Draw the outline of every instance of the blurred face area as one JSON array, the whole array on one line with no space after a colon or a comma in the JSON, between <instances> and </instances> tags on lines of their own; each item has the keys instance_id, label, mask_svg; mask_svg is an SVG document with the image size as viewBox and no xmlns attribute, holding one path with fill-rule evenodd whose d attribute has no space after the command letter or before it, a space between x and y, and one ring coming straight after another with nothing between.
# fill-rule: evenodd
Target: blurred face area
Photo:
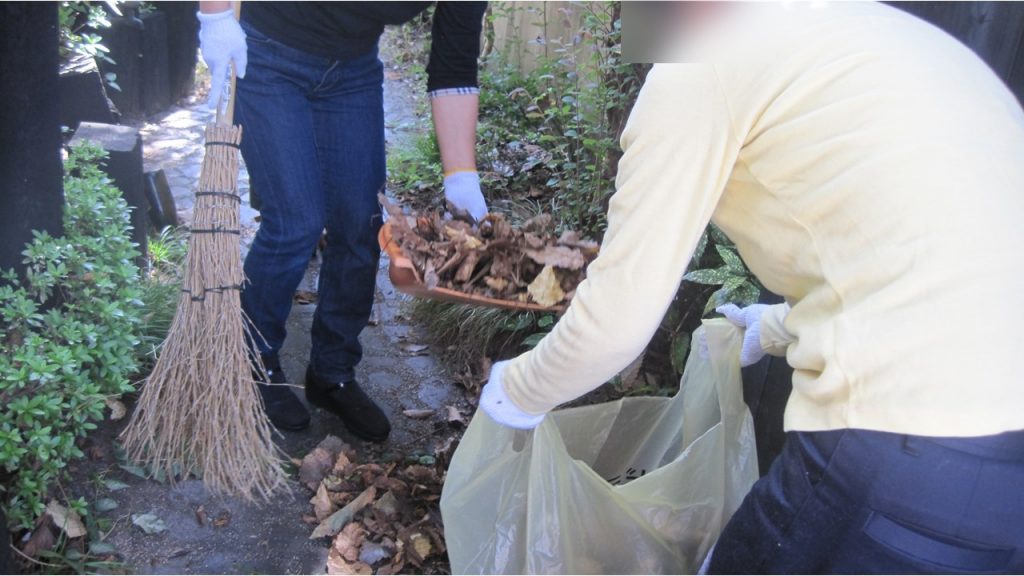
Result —
<instances>
[{"instance_id":1,"label":"blurred face area","mask_svg":"<svg viewBox=\"0 0 1024 576\"><path fill-rule=\"evenodd\" d=\"M681 33L701 31L733 3L724 0L712 1L693 1L665 2L669 7L669 17Z\"/></svg>"},{"instance_id":2,"label":"blurred face area","mask_svg":"<svg viewBox=\"0 0 1024 576\"><path fill-rule=\"evenodd\" d=\"M727 13L742 4L725 1L697 1L631 2L622 3L623 41L624 55L629 62L674 62L680 46L689 38L693 38L703 33L709 33L715 23Z\"/></svg>"}]
</instances>

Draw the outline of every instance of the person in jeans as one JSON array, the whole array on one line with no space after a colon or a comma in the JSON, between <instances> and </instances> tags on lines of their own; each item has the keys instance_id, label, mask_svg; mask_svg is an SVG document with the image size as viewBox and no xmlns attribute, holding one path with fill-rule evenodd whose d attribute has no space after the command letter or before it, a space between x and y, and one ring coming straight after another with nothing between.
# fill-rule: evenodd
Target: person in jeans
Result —
<instances>
[{"instance_id":1,"label":"person in jeans","mask_svg":"<svg viewBox=\"0 0 1024 576\"><path fill-rule=\"evenodd\" d=\"M353 434L370 441L384 441L391 430L386 414L359 388L354 370L363 355L358 337L371 314L379 255L376 236L382 221L377 197L385 182L383 67L378 57L378 42L385 25L398 25L419 15L431 2L247 2L242 7L239 23L228 2L200 2L201 51L212 73L211 103L221 95L230 62L234 62L238 77L235 116L243 131L241 151L253 186L261 198L261 223L243 267L249 281L242 293L242 307L261 337L256 343L273 385L287 382L278 357L294 295L313 251L326 228L326 239L319 279L319 298L312 328L312 349L305 382L307 401L338 415ZM439 2L434 10L427 86L444 170L444 194L452 209L479 220L487 211L475 167L474 145L478 103L477 64L485 2ZM259 385L268 417L279 430L301 430L309 425L309 413L287 386Z\"/></svg>"},{"instance_id":2,"label":"person in jeans","mask_svg":"<svg viewBox=\"0 0 1024 576\"><path fill-rule=\"evenodd\" d=\"M527 354L494 365L479 406L500 424L526 429L539 425L547 412L609 380L641 354L669 307L705 226L712 220L733 240L751 272L789 305L721 309L732 322L745 328L742 364L767 351L784 354L795 373L785 416L787 439L782 453L729 520L707 564L711 573L1021 573L1024 567L1024 258L1024 112L1014 95L972 51L928 23L881 3L697 3L674 64L656 64L648 75L622 137L622 154L602 248L555 329Z\"/></svg>"}]
</instances>

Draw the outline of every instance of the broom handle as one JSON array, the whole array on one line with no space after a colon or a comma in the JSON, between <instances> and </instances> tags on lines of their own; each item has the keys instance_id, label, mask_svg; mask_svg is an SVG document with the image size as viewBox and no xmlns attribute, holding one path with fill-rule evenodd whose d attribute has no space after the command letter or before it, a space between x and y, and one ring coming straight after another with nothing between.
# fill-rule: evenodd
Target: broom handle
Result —
<instances>
[{"instance_id":1,"label":"broom handle","mask_svg":"<svg viewBox=\"0 0 1024 576\"><path fill-rule=\"evenodd\" d=\"M227 125L232 125L235 104L236 86L236 71L234 61L231 61L231 71L229 89L229 96L226 109L222 114L222 108L218 105L217 114L217 122ZM234 16L237 21L240 17L241 5L242 0L234 0L233 3Z\"/></svg>"}]
</instances>

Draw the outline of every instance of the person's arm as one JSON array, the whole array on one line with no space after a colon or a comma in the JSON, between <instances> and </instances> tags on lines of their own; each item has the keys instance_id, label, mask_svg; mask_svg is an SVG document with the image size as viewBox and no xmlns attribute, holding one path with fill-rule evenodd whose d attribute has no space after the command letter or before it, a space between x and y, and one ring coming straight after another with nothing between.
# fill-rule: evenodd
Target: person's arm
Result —
<instances>
[{"instance_id":1,"label":"person's arm","mask_svg":"<svg viewBox=\"0 0 1024 576\"><path fill-rule=\"evenodd\" d=\"M599 256L591 265L565 315L535 349L503 365L496 379L501 387L497 394L485 392L480 404L492 417L510 404L520 412L509 426L546 412L593 389L615 376L641 353L657 329L676 292L697 243L714 210L731 173L741 145L732 127L725 99L713 68L702 65L656 65L651 71L635 105L622 138L623 155L608 215L609 226Z\"/></svg>"},{"instance_id":2,"label":"person's arm","mask_svg":"<svg viewBox=\"0 0 1024 576\"><path fill-rule=\"evenodd\" d=\"M486 2L438 2L433 16L431 54L427 68L428 84L434 127L440 151L444 176L445 196L454 211L462 212L476 220L482 219L488 210L481 191L475 158L476 129L478 109L477 59L479 55L483 13L486 9Z\"/></svg>"},{"instance_id":3,"label":"person's arm","mask_svg":"<svg viewBox=\"0 0 1024 576\"><path fill-rule=\"evenodd\" d=\"M228 0L203 0L199 2L199 11L205 14L220 13L232 9L232 2Z\"/></svg>"},{"instance_id":4,"label":"person's arm","mask_svg":"<svg viewBox=\"0 0 1024 576\"><path fill-rule=\"evenodd\" d=\"M443 171L446 176L457 172L476 171L475 151L478 110L478 94L450 94L434 96L431 100L431 107L434 127L440 149Z\"/></svg>"},{"instance_id":5,"label":"person's arm","mask_svg":"<svg viewBox=\"0 0 1024 576\"><path fill-rule=\"evenodd\" d=\"M224 0L207 1L200 1L197 17L200 22L199 36L201 53L211 73L211 86L208 103L211 108L217 106L223 93L230 69L230 63L234 61L235 71L238 78L244 78L247 66L247 54L246 35L235 17L232 2Z\"/></svg>"}]
</instances>

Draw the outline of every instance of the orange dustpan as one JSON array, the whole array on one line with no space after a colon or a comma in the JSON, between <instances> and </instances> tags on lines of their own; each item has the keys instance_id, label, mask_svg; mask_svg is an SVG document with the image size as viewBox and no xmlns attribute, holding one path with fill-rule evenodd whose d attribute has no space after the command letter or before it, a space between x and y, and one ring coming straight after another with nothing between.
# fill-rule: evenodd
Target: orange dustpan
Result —
<instances>
[{"instance_id":1,"label":"orange dustpan","mask_svg":"<svg viewBox=\"0 0 1024 576\"><path fill-rule=\"evenodd\" d=\"M379 231L378 238L381 249L389 256L389 274L391 282L399 291L415 297L441 301L499 308L512 310L560 313L564 311L564 306L553 306L547 307L532 303L498 299L464 293L445 288L427 288L411 260L405 255L398 243L392 236L390 223L385 222Z\"/></svg>"}]
</instances>

